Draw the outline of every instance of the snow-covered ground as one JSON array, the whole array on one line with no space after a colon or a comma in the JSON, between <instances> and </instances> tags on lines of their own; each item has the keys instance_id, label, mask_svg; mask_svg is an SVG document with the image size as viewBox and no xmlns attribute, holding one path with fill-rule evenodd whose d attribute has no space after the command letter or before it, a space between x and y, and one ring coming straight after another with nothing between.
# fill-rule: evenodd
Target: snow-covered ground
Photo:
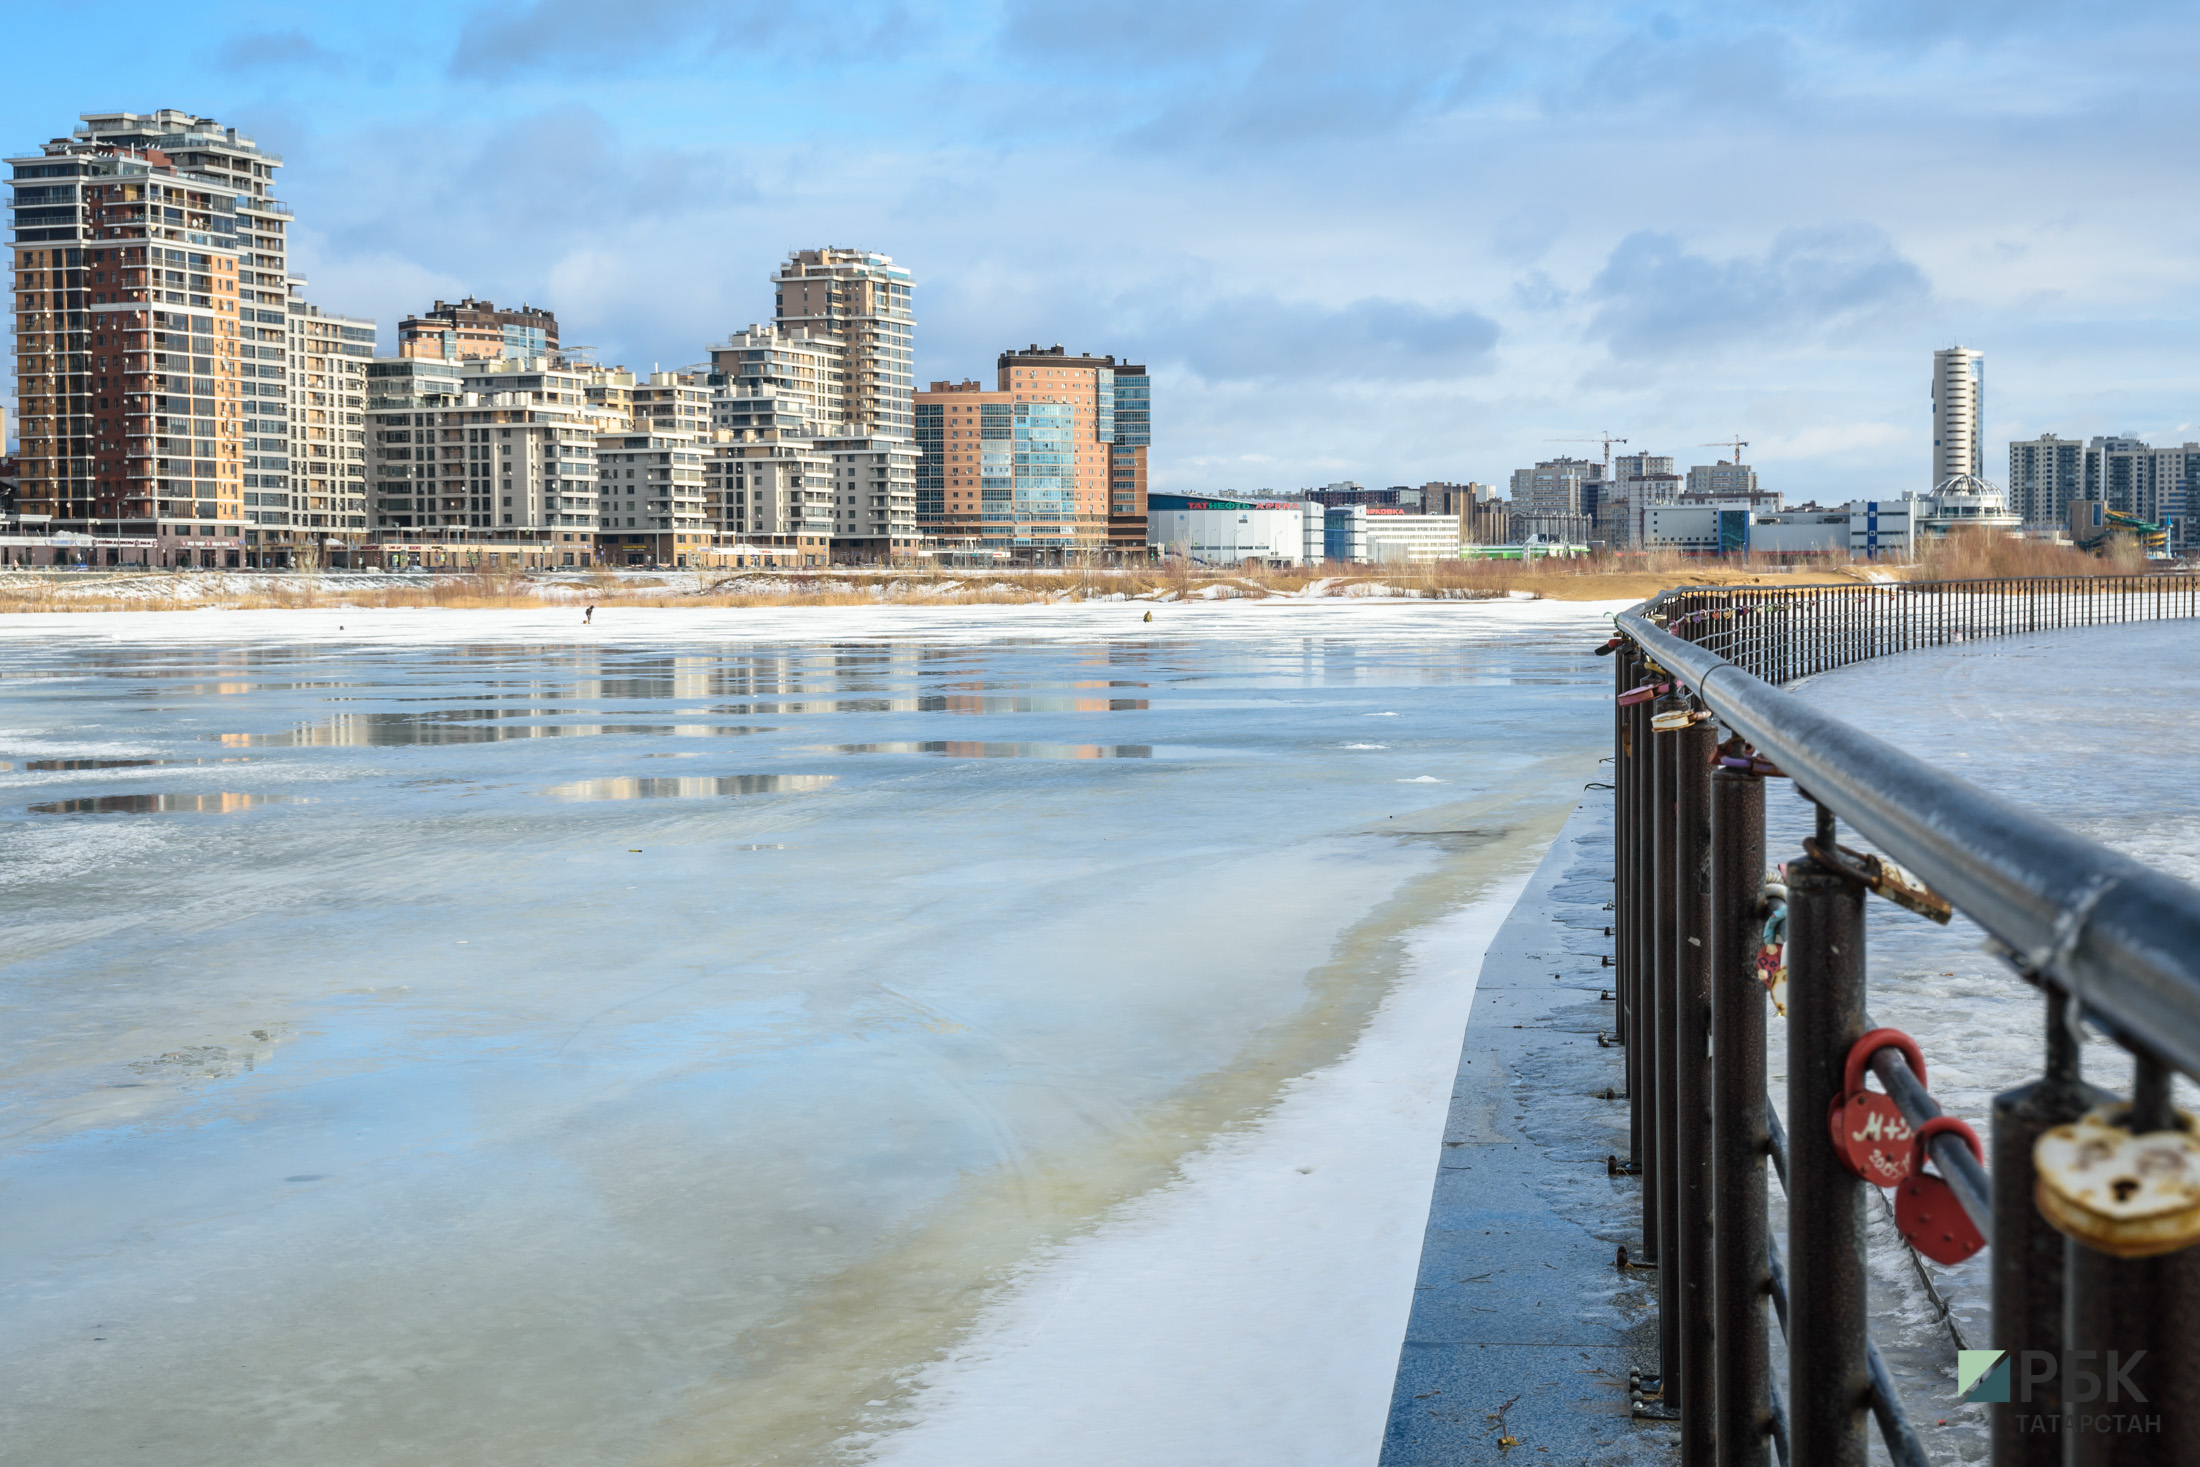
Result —
<instances>
[{"instance_id":1,"label":"snow-covered ground","mask_svg":"<svg viewBox=\"0 0 2200 1467\"><path fill-rule=\"evenodd\" d=\"M0 616L0 644L58 636L107 645L183 642L279 645L526 643L552 647L631 646L677 641L838 641L846 639L957 643L1003 639L1061 641L1122 638L1355 636L1394 637L1417 642L1486 637L1495 632L1547 633L1564 629L1588 632L1632 602L1562 602L1525 598L1447 604L1369 596L1172 603L1116 602L719 608L602 607L584 624L581 608L503 610L434 608L126 611L91 613L34 613Z\"/></svg>"},{"instance_id":2,"label":"snow-covered ground","mask_svg":"<svg viewBox=\"0 0 2200 1467\"><path fill-rule=\"evenodd\" d=\"M609 576L579 571L530 573L520 585L523 595L573 605L631 597L856 595L874 597L879 604L916 605L964 597L1034 597L1030 573L916 574L833 568L798 574L772 572L628 571ZM72 602L218 605L270 598L309 598L337 608L395 590L422 591L442 583L460 592L483 588L480 578L431 571L333 572L191 570L174 572L61 574L0 570L0 592L34 593ZM1294 591L1215 568L1198 585L1114 591L1109 573L1100 571L1078 599L1084 603L1188 604L1241 598L1298 601L1342 598L1356 600L1424 600L1430 598L1370 579L1320 579ZM1491 594L1452 587L1434 600L1527 599L1529 592ZM1072 600L1070 590L1039 592L1033 604Z\"/></svg>"},{"instance_id":3,"label":"snow-covered ground","mask_svg":"<svg viewBox=\"0 0 2200 1467\"><path fill-rule=\"evenodd\" d=\"M1373 1464L1381 1443L1433 1185L1432 1150L1442 1127L1481 958L1526 878L1510 875L1473 904L1412 934L1404 973L1346 1059L1291 1084L1257 1128L1223 1137L1187 1161L1176 1182L1116 1209L1099 1228L1030 1260L949 1357L920 1371L902 1429L873 1438L882 1467L961 1467L974 1462L1043 1461L1063 1467Z\"/></svg>"}]
</instances>

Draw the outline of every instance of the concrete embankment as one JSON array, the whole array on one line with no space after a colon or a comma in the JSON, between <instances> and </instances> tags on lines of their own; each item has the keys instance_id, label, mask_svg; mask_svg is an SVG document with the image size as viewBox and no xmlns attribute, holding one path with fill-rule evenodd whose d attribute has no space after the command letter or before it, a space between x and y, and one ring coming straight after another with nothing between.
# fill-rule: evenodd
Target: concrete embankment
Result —
<instances>
[{"instance_id":1,"label":"concrete embankment","mask_svg":"<svg viewBox=\"0 0 2200 1467\"><path fill-rule=\"evenodd\" d=\"M1635 1247L1639 1198L1634 1180L1608 1175L1607 1156L1628 1152L1623 1050L1599 1043L1614 1027L1609 939L1612 859L1610 795L1593 789L1562 831L1493 942L1482 966L1437 1166L1437 1178L1381 1459L1382 1467L1438 1467L1508 1458L1605 1463L1669 1461L1676 1443L1670 1427L1631 1419L1627 1382L1630 1366L1655 1370L1655 1272L1618 1269L1619 1246Z\"/></svg>"}]
</instances>

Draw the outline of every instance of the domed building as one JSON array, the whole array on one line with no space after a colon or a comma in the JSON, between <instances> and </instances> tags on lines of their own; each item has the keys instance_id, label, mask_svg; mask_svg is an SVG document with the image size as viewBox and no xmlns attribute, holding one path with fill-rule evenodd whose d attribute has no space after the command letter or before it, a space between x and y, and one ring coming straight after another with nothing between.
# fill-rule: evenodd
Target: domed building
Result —
<instances>
[{"instance_id":1,"label":"domed building","mask_svg":"<svg viewBox=\"0 0 2200 1467\"><path fill-rule=\"evenodd\" d=\"M2022 518L2009 510L2006 492L1985 478L1966 473L1952 476L1938 484L1931 494L1916 501L1915 533L1919 536L1942 537L1961 529L1979 529L2011 534L2021 531Z\"/></svg>"}]
</instances>

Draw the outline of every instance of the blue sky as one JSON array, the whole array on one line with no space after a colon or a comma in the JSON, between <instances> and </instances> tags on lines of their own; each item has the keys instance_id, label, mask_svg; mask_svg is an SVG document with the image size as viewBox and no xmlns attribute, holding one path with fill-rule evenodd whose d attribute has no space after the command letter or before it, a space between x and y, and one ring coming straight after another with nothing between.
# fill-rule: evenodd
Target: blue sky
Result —
<instances>
[{"instance_id":1,"label":"blue sky","mask_svg":"<svg viewBox=\"0 0 2200 1467\"><path fill-rule=\"evenodd\" d=\"M709 342L770 312L769 272L789 248L830 243L884 250L916 272L919 379L989 375L999 349L1036 342L1148 361L1156 373L1154 484L1195 491L1503 477L1603 429L1688 463L1718 457L1705 442L1739 432L1769 486L1825 500L1926 488L1929 352L1955 341L1987 351L1989 474L2001 477L2011 436L2134 431L2160 442L2200 438L2193 75L2200 31L2190 6L1921 0L1751 6L1420 3L904 4L659 0L315 7L212 2L193 6L18 7L0 140L24 153L94 109L184 107L238 126L286 158L279 192L298 210L293 259L317 303L382 322L466 292L551 306L570 340L640 369L700 360Z\"/></svg>"}]
</instances>

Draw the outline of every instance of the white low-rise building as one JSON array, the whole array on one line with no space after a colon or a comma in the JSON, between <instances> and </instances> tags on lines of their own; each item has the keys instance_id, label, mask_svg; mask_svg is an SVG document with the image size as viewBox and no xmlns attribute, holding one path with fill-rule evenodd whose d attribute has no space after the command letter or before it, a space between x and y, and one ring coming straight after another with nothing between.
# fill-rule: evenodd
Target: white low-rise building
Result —
<instances>
[{"instance_id":1,"label":"white low-rise building","mask_svg":"<svg viewBox=\"0 0 2200 1467\"><path fill-rule=\"evenodd\" d=\"M1739 554L1749 550L1752 514L1746 502L1731 504L1650 504L1642 510L1641 546L1646 549L1671 549L1698 554Z\"/></svg>"},{"instance_id":2,"label":"white low-rise building","mask_svg":"<svg viewBox=\"0 0 2200 1467\"><path fill-rule=\"evenodd\" d=\"M1906 558L1913 552L1917 519L1929 501L1906 499L1852 502L1829 508L1814 505L1770 512L1753 512L1746 504L1712 505L1653 505L1644 510L1645 548L1668 548L1696 554L1786 556L1821 555Z\"/></svg>"},{"instance_id":3,"label":"white low-rise building","mask_svg":"<svg viewBox=\"0 0 2200 1467\"><path fill-rule=\"evenodd\" d=\"M1462 543L1461 519L1458 515L1418 514L1371 506L1367 513L1365 534L1367 558L1376 562L1425 562L1459 559Z\"/></svg>"},{"instance_id":4,"label":"white low-rise building","mask_svg":"<svg viewBox=\"0 0 2200 1467\"><path fill-rule=\"evenodd\" d=\"M1306 506L1294 501L1152 494L1148 498L1148 544L1162 553L1211 564L1241 564L1249 560L1281 565L1298 565L1304 556L1306 543Z\"/></svg>"}]
</instances>

